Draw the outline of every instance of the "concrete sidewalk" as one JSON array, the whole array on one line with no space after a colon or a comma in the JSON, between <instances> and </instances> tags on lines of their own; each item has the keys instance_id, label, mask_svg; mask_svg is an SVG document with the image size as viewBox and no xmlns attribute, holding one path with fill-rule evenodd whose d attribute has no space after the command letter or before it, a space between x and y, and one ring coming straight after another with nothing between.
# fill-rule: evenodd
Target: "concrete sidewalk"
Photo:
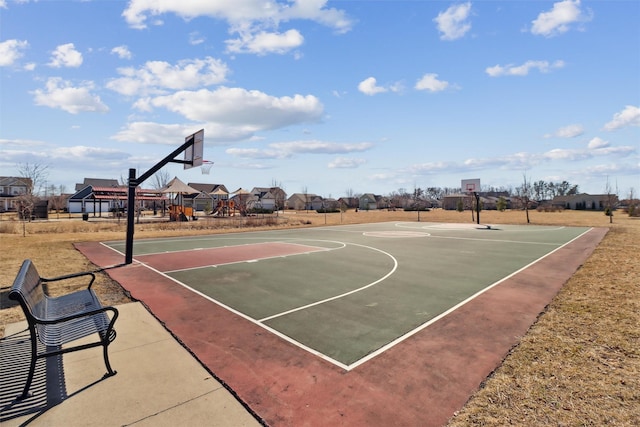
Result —
<instances>
[{"instance_id":1,"label":"concrete sidewalk","mask_svg":"<svg viewBox=\"0 0 640 427\"><path fill-rule=\"evenodd\" d=\"M22 401L15 401L26 381L30 352L29 337L26 322L7 325L4 338L0 343L0 424L4 427L24 425L145 426L203 425L212 426L257 426L261 425L232 394L208 373L140 303L129 303L117 307L121 314L116 323L117 338L109 347L110 362L118 374L102 380L105 370L101 347L67 354L38 362L31 397Z\"/></svg>"}]
</instances>

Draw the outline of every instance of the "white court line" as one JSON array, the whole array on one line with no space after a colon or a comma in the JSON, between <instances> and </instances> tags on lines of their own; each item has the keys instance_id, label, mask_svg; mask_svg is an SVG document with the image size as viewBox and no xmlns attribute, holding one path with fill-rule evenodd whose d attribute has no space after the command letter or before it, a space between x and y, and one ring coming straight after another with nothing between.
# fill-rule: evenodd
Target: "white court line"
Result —
<instances>
[{"instance_id":1,"label":"white court line","mask_svg":"<svg viewBox=\"0 0 640 427\"><path fill-rule=\"evenodd\" d=\"M359 246L380 252L392 258L394 262L394 267L388 274L378 280L358 289L320 301L258 320L251 317L165 274L139 261L134 261L140 265L149 269L200 296L266 330L288 342L346 371L354 369L390 349L419 332L496 286L554 253L588 233L593 228L590 228L576 237L514 272L488 286L425 323L390 342L348 366L322 353L295 340L263 323L265 321L347 296L378 284L394 273L398 265L397 261L392 255L373 247L350 243L355 246ZM447 237L439 237L441 238L488 241L485 239L471 239ZM123 253L101 242L105 246L121 254ZM345 244L341 242L326 240L317 240L328 242ZM311 240L313 239L291 238L293 240ZM533 242L519 242L527 244L541 244ZM320 227L314 230L309 228L309 231L323 229ZM502 240L489 240L491 241L502 242ZM511 244L511 241L504 241Z\"/></svg>"},{"instance_id":2,"label":"white court line","mask_svg":"<svg viewBox=\"0 0 640 427\"><path fill-rule=\"evenodd\" d=\"M361 291L377 284L388 278L397 270L398 264L397 259L390 254L379 249L364 245L356 244L352 244L350 245L358 246L377 251L391 258L394 264L393 268L384 276L375 281L364 286L339 295L309 304L264 318L257 321L264 322L279 317L312 307L331 301L336 300Z\"/></svg>"},{"instance_id":3,"label":"white court line","mask_svg":"<svg viewBox=\"0 0 640 427\"><path fill-rule=\"evenodd\" d=\"M546 254L514 272L486 287L464 300L437 316L405 334L393 341L353 363L349 365L347 370L351 370L370 360L378 355L400 343L431 325L491 289L500 284L524 270L528 268L573 242L593 229L590 228L563 245Z\"/></svg>"},{"instance_id":4,"label":"white court line","mask_svg":"<svg viewBox=\"0 0 640 427\"><path fill-rule=\"evenodd\" d=\"M332 251L334 250L343 249L346 245L342 247L332 248L327 248L317 247L316 246L317 250L310 250L306 252L294 253L283 255L278 255L265 257L261 258L251 259L245 259L231 262L215 264L211 264L194 267L172 270L165 271L166 274L171 273L197 270L205 268L216 268L222 266L246 263L254 263L265 260L281 258L285 258L293 256L302 255L307 255L318 252ZM310 246L308 245L298 245L301 246ZM243 246L242 244L237 246Z\"/></svg>"},{"instance_id":5,"label":"white court line","mask_svg":"<svg viewBox=\"0 0 640 427\"><path fill-rule=\"evenodd\" d=\"M141 266L146 268L166 278L190 291L235 314L264 329L290 343L345 370L348 370L348 366L326 355L291 338L284 334L229 306L209 296L162 272L146 264L140 262L136 262Z\"/></svg>"}]
</instances>

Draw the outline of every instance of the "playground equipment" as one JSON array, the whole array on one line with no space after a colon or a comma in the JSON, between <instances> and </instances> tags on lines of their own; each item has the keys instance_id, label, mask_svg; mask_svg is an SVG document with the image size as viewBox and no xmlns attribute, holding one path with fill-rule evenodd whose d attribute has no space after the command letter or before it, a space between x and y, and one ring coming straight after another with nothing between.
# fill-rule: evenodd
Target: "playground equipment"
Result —
<instances>
[{"instance_id":1,"label":"playground equipment","mask_svg":"<svg viewBox=\"0 0 640 427\"><path fill-rule=\"evenodd\" d=\"M188 221L190 217L193 218L194 216L194 212L192 207L187 207L179 205L171 205L169 208L170 221Z\"/></svg>"}]
</instances>

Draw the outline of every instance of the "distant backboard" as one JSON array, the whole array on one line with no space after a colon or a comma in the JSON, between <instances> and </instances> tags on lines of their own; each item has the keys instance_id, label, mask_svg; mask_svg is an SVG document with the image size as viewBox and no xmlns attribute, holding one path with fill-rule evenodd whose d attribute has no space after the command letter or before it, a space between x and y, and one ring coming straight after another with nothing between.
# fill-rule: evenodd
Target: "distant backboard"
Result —
<instances>
[{"instance_id":1,"label":"distant backboard","mask_svg":"<svg viewBox=\"0 0 640 427\"><path fill-rule=\"evenodd\" d=\"M461 182L461 188L463 193L471 193L480 192L480 179L463 179Z\"/></svg>"},{"instance_id":2,"label":"distant backboard","mask_svg":"<svg viewBox=\"0 0 640 427\"><path fill-rule=\"evenodd\" d=\"M184 170L189 169L193 167L200 167L203 163L204 129L202 129L197 132L193 134L186 137L184 142L186 142L192 138L194 140L193 144L186 148L184 152L184 159L187 163L184 164Z\"/></svg>"}]
</instances>

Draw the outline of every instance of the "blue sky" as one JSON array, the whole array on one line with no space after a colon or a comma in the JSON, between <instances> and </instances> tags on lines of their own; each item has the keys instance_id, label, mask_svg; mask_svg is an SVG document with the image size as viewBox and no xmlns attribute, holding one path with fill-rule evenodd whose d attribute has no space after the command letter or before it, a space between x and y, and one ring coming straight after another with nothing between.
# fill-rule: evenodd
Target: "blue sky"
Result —
<instances>
[{"instance_id":1,"label":"blue sky","mask_svg":"<svg viewBox=\"0 0 640 427\"><path fill-rule=\"evenodd\" d=\"M524 180L567 181L588 193L605 193L607 184L623 198L640 186L640 1L442 1L204 0L58 1L0 0L0 175L18 175L18 164L46 164L48 185L64 185L69 192L84 178L127 178L129 167L144 172L179 146L187 135L205 128L205 159L216 162L210 175L172 163L166 172L187 182L225 184L229 190L279 184L290 194L303 191L333 197L369 192L386 195L404 188L459 187L461 179L480 178L483 186L515 188Z\"/></svg>"}]
</instances>

